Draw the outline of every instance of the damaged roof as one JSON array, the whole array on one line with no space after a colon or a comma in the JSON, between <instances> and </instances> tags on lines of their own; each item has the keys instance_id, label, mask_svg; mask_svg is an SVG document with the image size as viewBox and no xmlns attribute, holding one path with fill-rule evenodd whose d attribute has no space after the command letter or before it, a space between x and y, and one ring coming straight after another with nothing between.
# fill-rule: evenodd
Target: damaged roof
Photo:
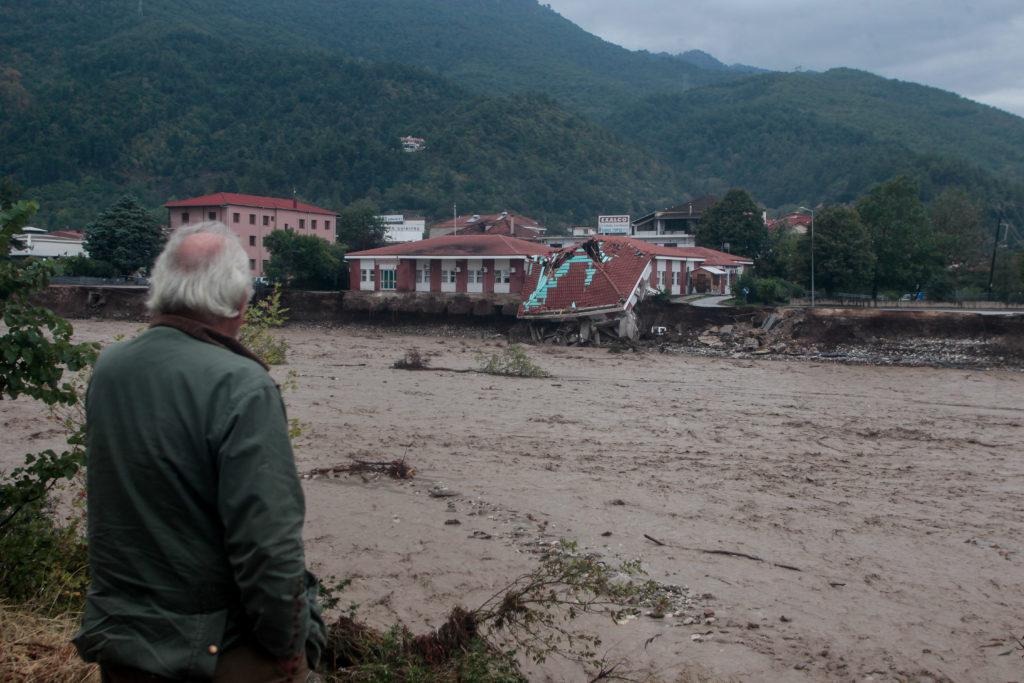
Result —
<instances>
[{"instance_id":1,"label":"damaged roof","mask_svg":"<svg viewBox=\"0 0 1024 683\"><path fill-rule=\"evenodd\" d=\"M562 249L547 257L535 257L528 262L523 298L517 315L522 318L556 317L627 311L635 304L638 286L650 272L649 267L656 254L648 245L622 237L596 236L578 244Z\"/></svg>"}]
</instances>

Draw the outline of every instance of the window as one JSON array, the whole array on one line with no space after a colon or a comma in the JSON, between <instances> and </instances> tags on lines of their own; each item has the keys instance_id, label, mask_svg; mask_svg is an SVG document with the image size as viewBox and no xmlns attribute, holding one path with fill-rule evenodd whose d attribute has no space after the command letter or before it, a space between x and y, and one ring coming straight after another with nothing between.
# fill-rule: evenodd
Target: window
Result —
<instances>
[{"instance_id":1,"label":"window","mask_svg":"<svg viewBox=\"0 0 1024 683\"><path fill-rule=\"evenodd\" d=\"M269 265L269 261L265 259L262 262L262 269L265 273Z\"/></svg>"},{"instance_id":2,"label":"window","mask_svg":"<svg viewBox=\"0 0 1024 683\"><path fill-rule=\"evenodd\" d=\"M311 229L316 231L317 227L317 219L311 219Z\"/></svg>"},{"instance_id":3,"label":"window","mask_svg":"<svg viewBox=\"0 0 1024 683\"><path fill-rule=\"evenodd\" d=\"M255 225L255 221L256 217L255 214L249 214L248 219L249 217L249 224L251 225Z\"/></svg>"},{"instance_id":4,"label":"window","mask_svg":"<svg viewBox=\"0 0 1024 683\"><path fill-rule=\"evenodd\" d=\"M368 283L373 283L375 279L374 276L374 269L361 269L361 282Z\"/></svg>"},{"instance_id":5,"label":"window","mask_svg":"<svg viewBox=\"0 0 1024 683\"><path fill-rule=\"evenodd\" d=\"M443 269L441 273L441 277L442 283L456 283L456 271L453 269Z\"/></svg>"},{"instance_id":6,"label":"window","mask_svg":"<svg viewBox=\"0 0 1024 683\"><path fill-rule=\"evenodd\" d=\"M510 283L510 274L508 269L496 268L494 272L495 274L495 284L506 284Z\"/></svg>"},{"instance_id":7,"label":"window","mask_svg":"<svg viewBox=\"0 0 1024 683\"><path fill-rule=\"evenodd\" d=\"M680 282L680 271L673 271L672 276L672 286L679 286Z\"/></svg>"},{"instance_id":8,"label":"window","mask_svg":"<svg viewBox=\"0 0 1024 683\"><path fill-rule=\"evenodd\" d=\"M255 260L253 259L249 259L249 267L250 271L255 270Z\"/></svg>"},{"instance_id":9,"label":"window","mask_svg":"<svg viewBox=\"0 0 1024 683\"><path fill-rule=\"evenodd\" d=\"M256 237L250 234L249 239L249 245L252 246L256 246Z\"/></svg>"},{"instance_id":10,"label":"window","mask_svg":"<svg viewBox=\"0 0 1024 683\"><path fill-rule=\"evenodd\" d=\"M216 212L212 211L208 212L208 219L212 221L217 219L216 218Z\"/></svg>"},{"instance_id":11,"label":"window","mask_svg":"<svg viewBox=\"0 0 1024 683\"><path fill-rule=\"evenodd\" d=\"M469 282L473 284L483 284L483 272L482 268L477 268L469 270Z\"/></svg>"},{"instance_id":12,"label":"window","mask_svg":"<svg viewBox=\"0 0 1024 683\"><path fill-rule=\"evenodd\" d=\"M233 223L240 223L240 213L238 212L234 212L233 215Z\"/></svg>"},{"instance_id":13,"label":"window","mask_svg":"<svg viewBox=\"0 0 1024 683\"><path fill-rule=\"evenodd\" d=\"M421 284L429 283L430 275L429 264L420 264L416 270L416 283Z\"/></svg>"},{"instance_id":14,"label":"window","mask_svg":"<svg viewBox=\"0 0 1024 683\"><path fill-rule=\"evenodd\" d=\"M263 217L263 225L265 226L269 225L269 216L265 215Z\"/></svg>"},{"instance_id":15,"label":"window","mask_svg":"<svg viewBox=\"0 0 1024 683\"><path fill-rule=\"evenodd\" d=\"M396 287L396 275L397 271L393 269L381 269L380 274L381 274L380 287L383 290L394 290Z\"/></svg>"},{"instance_id":16,"label":"window","mask_svg":"<svg viewBox=\"0 0 1024 683\"><path fill-rule=\"evenodd\" d=\"M299 227L299 229L305 229L305 219L300 218L298 223Z\"/></svg>"},{"instance_id":17,"label":"window","mask_svg":"<svg viewBox=\"0 0 1024 683\"><path fill-rule=\"evenodd\" d=\"M324 223L324 228L325 230L329 230L330 228L330 222L329 220L325 220Z\"/></svg>"},{"instance_id":18,"label":"window","mask_svg":"<svg viewBox=\"0 0 1024 683\"><path fill-rule=\"evenodd\" d=\"M181 217L182 223L185 224L189 223L189 213L185 212L181 214Z\"/></svg>"}]
</instances>

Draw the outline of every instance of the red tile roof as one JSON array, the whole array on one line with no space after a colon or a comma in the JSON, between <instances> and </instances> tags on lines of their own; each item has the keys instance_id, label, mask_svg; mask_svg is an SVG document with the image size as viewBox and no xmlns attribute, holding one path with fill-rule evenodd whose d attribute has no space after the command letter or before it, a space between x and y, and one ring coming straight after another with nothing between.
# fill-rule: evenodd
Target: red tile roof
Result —
<instances>
[{"instance_id":1,"label":"red tile roof","mask_svg":"<svg viewBox=\"0 0 1024 683\"><path fill-rule=\"evenodd\" d=\"M689 218L698 219L708 209L715 205L720 199L714 195L706 195L682 204L655 211L636 220L634 224L640 224L652 221L656 218L670 219L677 218Z\"/></svg>"},{"instance_id":2,"label":"red tile roof","mask_svg":"<svg viewBox=\"0 0 1024 683\"><path fill-rule=\"evenodd\" d=\"M344 258L475 258L520 257L551 254L551 249L541 244L502 235L480 234L461 234L449 235L423 240L390 245L374 249L347 253Z\"/></svg>"},{"instance_id":3,"label":"red tile roof","mask_svg":"<svg viewBox=\"0 0 1024 683\"><path fill-rule=\"evenodd\" d=\"M677 251L686 252L699 259L703 259L703 265L708 266L719 266L734 267L742 265L752 265L754 262L750 259L703 247L685 247L676 249Z\"/></svg>"},{"instance_id":4,"label":"red tile roof","mask_svg":"<svg viewBox=\"0 0 1024 683\"><path fill-rule=\"evenodd\" d=\"M330 211L292 199L285 199L230 193L216 193L209 195L167 203L163 206L168 208L221 206L245 206L269 209L286 210L295 210L313 213L332 215L338 215L337 212Z\"/></svg>"}]
</instances>

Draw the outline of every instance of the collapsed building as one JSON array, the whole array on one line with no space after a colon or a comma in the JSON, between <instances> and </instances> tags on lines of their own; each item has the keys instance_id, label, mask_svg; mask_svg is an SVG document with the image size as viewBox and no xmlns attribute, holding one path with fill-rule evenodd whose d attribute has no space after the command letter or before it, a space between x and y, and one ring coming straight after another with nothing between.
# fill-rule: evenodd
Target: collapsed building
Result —
<instances>
[{"instance_id":1,"label":"collapsed building","mask_svg":"<svg viewBox=\"0 0 1024 683\"><path fill-rule=\"evenodd\" d=\"M527 262L522 300L517 313L518 318L531 322L531 335L537 342L548 338L551 327L545 323L558 323L552 337L570 337L575 341L600 343L602 337L636 340L640 333L635 307L646 297L659 292L682 293L689 292L694 272L705 259L686 248L674 248L648 244L625 237L596 236L578 244L564 248L547 256L534 256Z\"/></svg>"}]
</instances>

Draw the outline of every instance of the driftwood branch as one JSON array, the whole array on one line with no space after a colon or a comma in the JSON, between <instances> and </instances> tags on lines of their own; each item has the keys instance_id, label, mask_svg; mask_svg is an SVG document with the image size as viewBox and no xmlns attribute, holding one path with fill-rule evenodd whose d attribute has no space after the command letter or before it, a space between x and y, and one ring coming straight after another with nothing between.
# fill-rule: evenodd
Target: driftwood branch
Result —
<instances>
[{"instance_id":1,"label":"driftwood branch","mask_svg":"<svg viewBox=\"0 0 1024 683\"><path fill-rule=\"evenodd\" d=\"M376 462L356 460L352 464L314 468L309 472L310 476L329 476L340 473L354 474L371 472L387 475L395 479L410 479L414 477L415 468L408 466L404 460Z\"/></svg>"},{"instance_id":2,"label":"driftwood branch","mask_svg":"<svg viewBox=\"0 0 1024 683\"><path fill-rule=\"evenodd\" d=\"M772 562L756 556L741 552L725 550L696 548L665 543L649 535L644 534L645 538L660 546L664 546L668 545L685 550L695 551L710 554L744 558L760 562L765 562L773 566L793 571L803 571L799 568L791 565Z\"/></svg>"}]
</instances>

